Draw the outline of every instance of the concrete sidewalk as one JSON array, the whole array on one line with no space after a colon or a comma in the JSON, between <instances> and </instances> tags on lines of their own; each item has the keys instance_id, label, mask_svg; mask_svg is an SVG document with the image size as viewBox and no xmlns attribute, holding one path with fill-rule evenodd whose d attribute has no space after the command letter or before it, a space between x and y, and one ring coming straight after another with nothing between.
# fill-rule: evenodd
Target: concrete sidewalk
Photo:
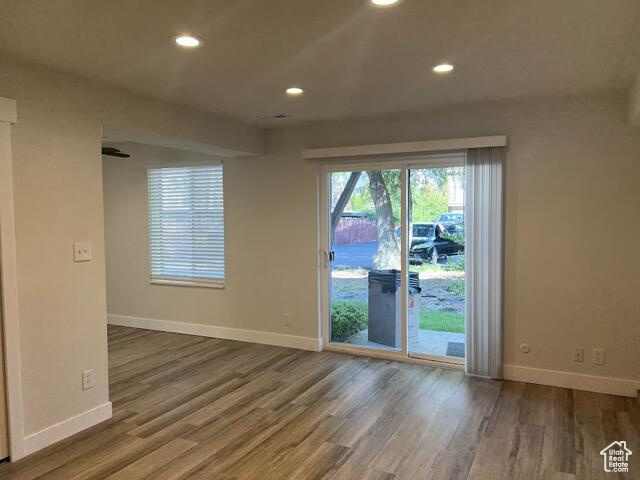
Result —
<instances>
[{"instance_id":1,"label":"concrete sidewalk","mask_svg":"<svg viewBox=\"0 0 640 480\"><path fill-rule=\"evenodd\" d=\"M454 355L450 355L456 358L464 358L464 353L459 356L460 345L452 345L450 349L450 343L465 345L466 334L434 331L420 328L419 338L417 342L413 341L409 338L409 353L446 356L448 351L456 351ZM346 339L344 343L372 348L377 348L385 350L394 350L393 348L373 342L368 341L368 330L366 329L357 333Z\"/></svg>"}]
</instances>

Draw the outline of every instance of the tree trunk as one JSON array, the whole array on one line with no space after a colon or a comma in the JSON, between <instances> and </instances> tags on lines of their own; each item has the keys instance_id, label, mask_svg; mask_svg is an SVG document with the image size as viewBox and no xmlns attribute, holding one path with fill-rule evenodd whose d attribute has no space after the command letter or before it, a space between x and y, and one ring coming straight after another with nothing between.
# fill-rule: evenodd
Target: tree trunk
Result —
<instances>
[{"instance_id":1,"label":"tree trunk","mask_svg":"<svg viewBox=\"0 0 640 480\"><path fill-rule=\"evenodd\" d=\"M383 177L381 171L368 171L369 182L369 186L375 207L378 244L378 250L373 259L373 265L375 269L400 269L400 246L397 238L395 234L395 225L390 195Z\"/></svg>"}]
</instances>

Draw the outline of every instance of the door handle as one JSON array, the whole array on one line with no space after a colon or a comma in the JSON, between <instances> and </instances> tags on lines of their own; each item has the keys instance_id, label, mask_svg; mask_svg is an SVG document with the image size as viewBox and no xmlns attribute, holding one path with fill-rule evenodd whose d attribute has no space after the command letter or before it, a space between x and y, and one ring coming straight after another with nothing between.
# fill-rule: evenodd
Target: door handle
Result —
<instances>
[{"instance_id":1,"label":"door handle","mask_svg":"<svg viewBox=\"0 0 640 480\"><path fill-rule=\"evenodd\" d=\"M324 251L324 255L328 264L334 261L335 257L335 252L331 250L327 251Z\"/></svg>"}]
</instances>

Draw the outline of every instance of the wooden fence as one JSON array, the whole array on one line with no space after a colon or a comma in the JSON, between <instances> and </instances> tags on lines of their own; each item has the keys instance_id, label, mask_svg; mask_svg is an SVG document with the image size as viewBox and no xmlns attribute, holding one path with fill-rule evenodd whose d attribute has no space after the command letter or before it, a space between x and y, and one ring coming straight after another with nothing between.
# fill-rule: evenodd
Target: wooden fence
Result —
<instances>
[{"instance_id":1,"label":"wooden fence","mask_svg":"<svg viewBox=\"0 0 640 480\"><path fill-rule=\"evenodd\" d=\"M364 218L343 218L339 221L334 234L334 244L340 245L372 242L377 240L377 232L375 220Z\"/></svg>"}]
</instances>

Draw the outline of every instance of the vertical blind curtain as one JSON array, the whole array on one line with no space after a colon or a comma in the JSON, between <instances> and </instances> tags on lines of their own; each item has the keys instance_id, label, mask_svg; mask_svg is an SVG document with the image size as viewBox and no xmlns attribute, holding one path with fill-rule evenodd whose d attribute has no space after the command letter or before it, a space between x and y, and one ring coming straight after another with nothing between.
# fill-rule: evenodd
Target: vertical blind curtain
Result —
<instances>
[{"instance_id":1,"label":"vertical blind curtain","mask_svg":"<svg viewBox=\"0 0 640 480\"><path fill-rule=\"evenodd\" d=\"M502 245L503 175L504 147L468 149L466 153L466 193L465 205L467 205L465 231L467 240L466 259L466 316L467 320L466 365L467 373L484 377L501 378L502 374Z\"/></svg>"},{"instance_id":2,"label":"vertical blind curtain","mask_svg":"<svg viewBox=\"0 0 640 480\"><path fill-rule=\"evenodd\" d=\"M223 201L223 170L221 165L214 165L174 168L148 169L149 232L151 271L151 278L161 280L218 281L224 280L224 224Z\"/></svg>"}]
</instances>

